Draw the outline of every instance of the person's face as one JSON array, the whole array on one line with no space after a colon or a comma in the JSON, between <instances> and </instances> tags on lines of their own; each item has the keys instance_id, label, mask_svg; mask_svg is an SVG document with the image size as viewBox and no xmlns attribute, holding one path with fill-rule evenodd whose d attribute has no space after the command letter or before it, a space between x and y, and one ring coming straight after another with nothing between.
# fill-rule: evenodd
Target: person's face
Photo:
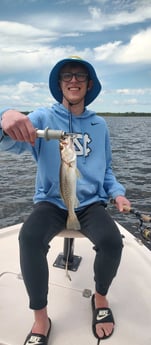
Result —
<instances>
[{"instance_id":1,"label":"person's face","mask_svg":"<svg viewBox=\"0 0 151 345\"><path fill-rule=\"evenodd\" d=\"M60 85L63 95L63 104L66 104L66 100L67 101L73 104L80 104L84 105L84 98L87 92L91 87L91 83L93 82L88 80L88 74L86 70L83 66L77 66L67 65L61 70L60 77Z\"/></svg>"}]
</instances>

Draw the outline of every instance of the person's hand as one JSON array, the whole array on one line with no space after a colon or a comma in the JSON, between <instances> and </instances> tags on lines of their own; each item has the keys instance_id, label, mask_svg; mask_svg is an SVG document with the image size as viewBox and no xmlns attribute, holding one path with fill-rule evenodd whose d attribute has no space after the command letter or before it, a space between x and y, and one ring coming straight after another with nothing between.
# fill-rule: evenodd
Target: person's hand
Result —
<instances>
[{"instance_id":1,"label":"person's hand","mask_svg":"<svg viewBox=\"0 0 151 345\"><path fill-rule=\"evenodd\" d=\"M129 212L131 207L131 204L129 200L124 196L117 196L115 199L115 205L120 212Z\"/></svg>"},{"instance_id":2,"label":"person's hand","mask_svg":"<svg viewBox=\"0 0 151 345\"><path fill-rule=\"evenodd\" d=\"M13 139L17 141L23 141L28 142L32 145L34 145L36 137L36 130L33 126L31 122L27 116L15 110L9 110L3 113L3 114L1 123L3 131L9 136Z\"/></svg>"}]
</instances>

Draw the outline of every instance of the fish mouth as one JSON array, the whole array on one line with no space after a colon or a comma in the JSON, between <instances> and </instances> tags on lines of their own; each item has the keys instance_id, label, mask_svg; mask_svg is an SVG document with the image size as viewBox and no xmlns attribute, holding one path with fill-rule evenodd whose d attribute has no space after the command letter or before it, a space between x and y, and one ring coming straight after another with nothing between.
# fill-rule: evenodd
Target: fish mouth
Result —
<instances>
[{"instance_id":1,"label":"fish mouth","mask_svg":"<svg viewBox=\"0 0 151 345\"><path fill-rule=\"evenodd\" d=\"M60 150L63 150L65 145L67 145L67 144L62 138L62 141L60 141Z\"/></svg>"}]
</instances>

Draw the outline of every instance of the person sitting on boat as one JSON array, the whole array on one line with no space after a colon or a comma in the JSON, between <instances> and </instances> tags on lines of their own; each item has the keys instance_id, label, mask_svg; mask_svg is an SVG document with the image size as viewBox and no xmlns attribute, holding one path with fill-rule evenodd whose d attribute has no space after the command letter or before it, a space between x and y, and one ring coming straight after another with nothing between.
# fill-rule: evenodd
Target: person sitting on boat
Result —
<instances>
[{"instance_id":1,"label":"person sitting on boat","mask_svg":"<svg viewBox=\"0 0 151 345\"><path fill-rule=\"evenodd\" d=\"M114 318L108 304L107 294L113 279L116 275L120 263L123 245L122 237L117 226L106 208L108 202L110 198L114 199L117 208L121 213L126 205L130 208L130 202L125 195L125 188L116 178L112 170L112 158L109 131L105 120L93 111L86 109L88 105L94 101L101 91L101 85L94 68L89 62L78 57L71 57L58 61L50 72L49 81L49 90L57 102L49 108L42 107L26 115L18 111L6 108L1 110L1 140L0 149L20 154L26 150L31 152L37 164L37 171L33 210L22 226L19 236L21 269L23 278L29 297L29 306L34 312L34 322L31 332L27 337L24 344L34 344L34 336L39 337L39 344L47 345L51 326L51 322L47 310L48 282L48 266L46 257L49 249L49 242L60 232L65 228L68 211L60 195L60 183L59 176L60 162L59 145L58 140L47 141L37 137L36 128L43 130L47 127L54 129L77 133L77 137L73 138L77 156L77 166L81 176L77 181L77 196L79 204L75 210L80 225L81 231L92 243L95 251L94 272L95 291L92 297L93 321L93 332L97 339L105 339L113 333L114 327Z\"/></svg>"}]
</instances>

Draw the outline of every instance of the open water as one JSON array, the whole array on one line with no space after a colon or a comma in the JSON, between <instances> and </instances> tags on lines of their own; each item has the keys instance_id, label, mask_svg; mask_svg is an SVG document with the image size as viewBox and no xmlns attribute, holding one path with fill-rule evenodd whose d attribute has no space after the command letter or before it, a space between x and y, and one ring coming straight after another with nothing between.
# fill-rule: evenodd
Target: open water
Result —
<instances>
[{"instance_id":1,"label":"open water","mask_svg":"<svg viewBox=\"0 0 151 345\"><path fill-rule=\"evenodd\" d=\"M126 187L127 195L131 202L133 207L142 213L151 214L151 137L150 133L151 121L151 117L124 117L105 117L110 131L113 157L113 170L118 180ZM0 152L0 228L18 223L23 222L31 211L34 189L36 166L30 154L26 153L20 156L13 155L5 152ZM113 217L132 233L140 238L138 227L139 222L133 214L122 214L117 211L114 206L109 205L109 210ZM150 243L144 242L147 247L151 249Z\"/></svg>"}]
</instances>

